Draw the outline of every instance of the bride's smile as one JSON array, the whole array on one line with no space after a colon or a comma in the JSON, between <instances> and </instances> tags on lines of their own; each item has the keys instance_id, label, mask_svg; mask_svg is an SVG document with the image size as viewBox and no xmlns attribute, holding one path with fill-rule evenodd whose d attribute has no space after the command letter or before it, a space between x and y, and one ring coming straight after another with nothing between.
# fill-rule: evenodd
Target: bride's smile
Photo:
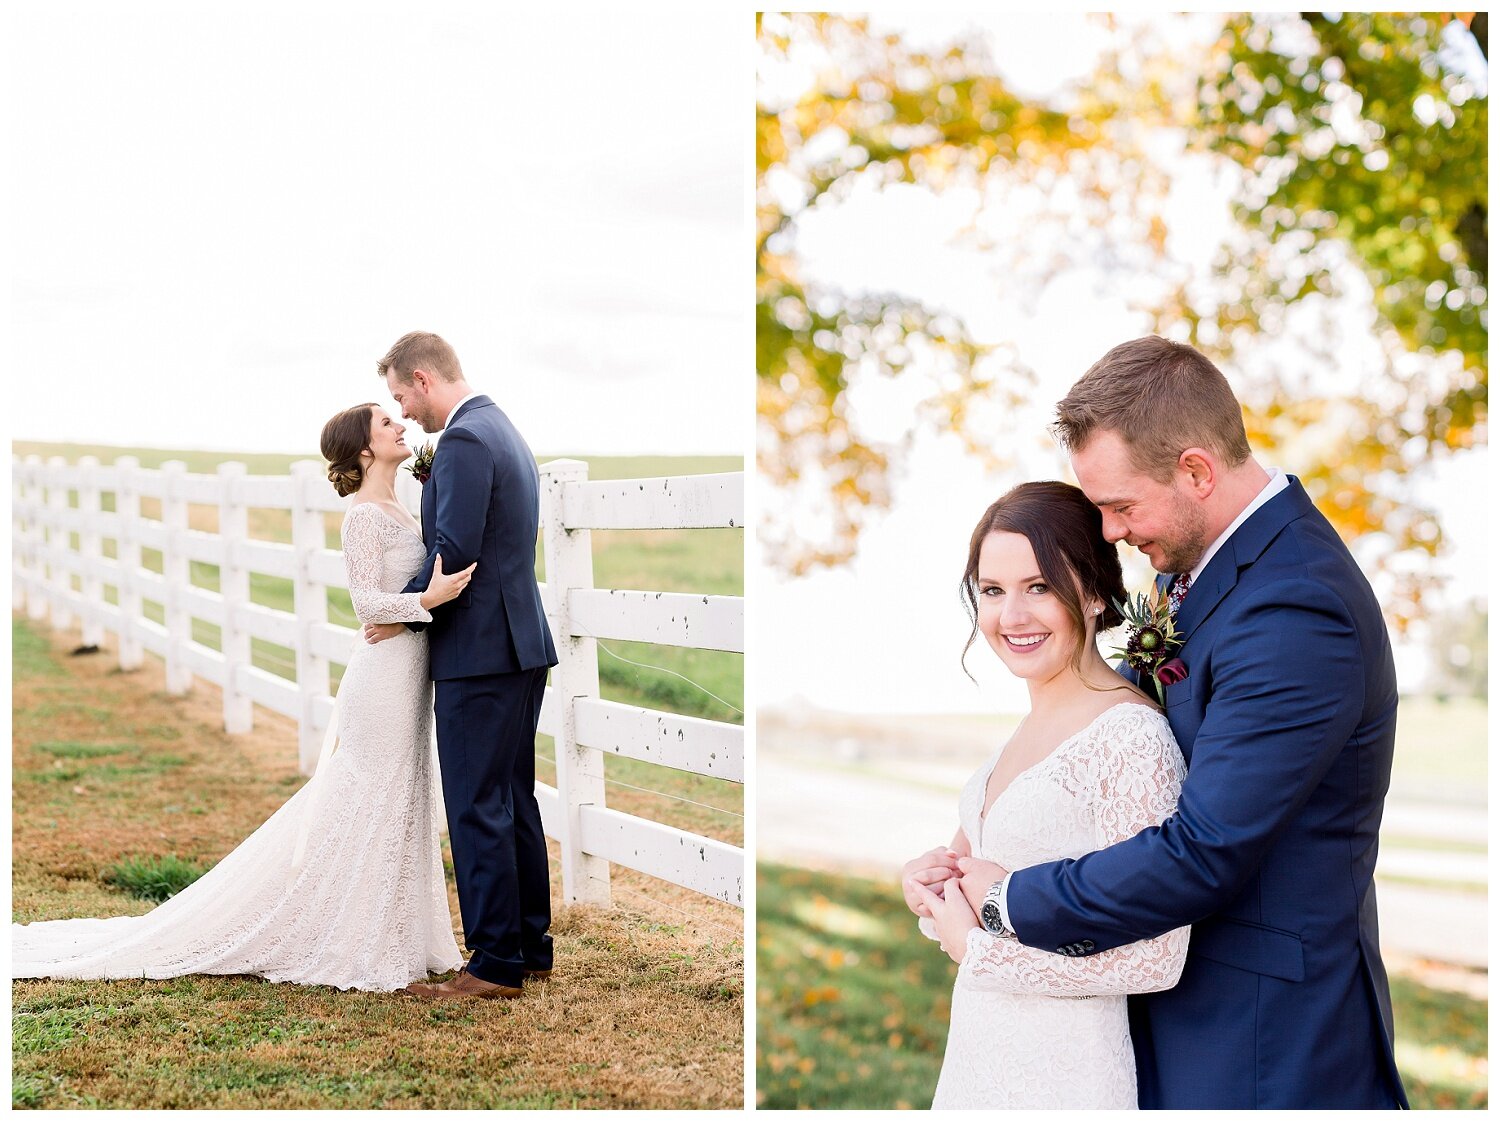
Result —
<instances>
[{"instance_id":1,"label":"bride's smile","mask_svg":"<svg viewBox=\"0 0 1500 1122\"><path fill-rule=\"evenodd\" d=\"M1080 646L1081 633L1068 608L1043 577L1032 544L1023 533L993 532L984 539L979 554L977 589L978 629L1012 674L1038 684L1049 681L1068 668Z\"/></svg>"}]
</instances>

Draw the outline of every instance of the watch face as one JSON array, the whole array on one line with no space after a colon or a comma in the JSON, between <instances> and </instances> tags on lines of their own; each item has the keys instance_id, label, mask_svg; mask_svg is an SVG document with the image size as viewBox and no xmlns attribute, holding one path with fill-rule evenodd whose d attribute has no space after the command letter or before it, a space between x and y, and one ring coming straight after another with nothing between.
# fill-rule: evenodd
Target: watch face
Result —
<instances>
[{"instance_id":1,"label":"watch face","mask_svg":"<svg viewBox=\"0 0 1500 1122\"><path fill-rule=\"evenodd\" d=\"M981 919L985 927L992 932L1001 928L1002 924L998 907L993 903L987 902L982 906Z\"/></svg>"}]
</instances>

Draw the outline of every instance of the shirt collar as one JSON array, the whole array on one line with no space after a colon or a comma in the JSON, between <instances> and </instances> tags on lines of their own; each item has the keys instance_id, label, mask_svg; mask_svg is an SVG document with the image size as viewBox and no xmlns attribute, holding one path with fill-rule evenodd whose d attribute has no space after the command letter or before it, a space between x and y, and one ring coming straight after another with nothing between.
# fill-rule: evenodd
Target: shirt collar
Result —
<instances>
[{"instance_id":1,"label":"shirt collar","mask_svg":"<svg viewBox=\"0 0 1500 1122\"><path fill-rule=\"evenodd\" d=\"M481 395L478 391L472 391L453 406L449 413L444 423L444 429L446 429L448 424L457 414L467 402Z\"/></svg>"},{"instance_id":2,"label":"shirt collar","mask_svg":"<svg viewBox=\"0 0 1500 1122\"><path fill-rule=\"evenodd\" d=\"M1241 525L1263 505L1289 485L1288 476L1280 469L1273 469L1269 481L1257 495L1240 513L1218 538L1212 543L1190 573L1191 580L1195 582L1215 555Z\"/></svg>"}]
</instances>

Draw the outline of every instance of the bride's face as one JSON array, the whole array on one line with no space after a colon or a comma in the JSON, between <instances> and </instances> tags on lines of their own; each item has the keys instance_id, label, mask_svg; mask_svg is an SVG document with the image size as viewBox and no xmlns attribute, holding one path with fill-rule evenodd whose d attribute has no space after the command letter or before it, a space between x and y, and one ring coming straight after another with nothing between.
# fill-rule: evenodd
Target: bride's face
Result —
<instances>
[{"instance_id":1,"label":"bride's face","mask_svg":"<svg viewBox=\"0 0 1500 1122\"><path fill-rule=\"evenodd\" d=\"M413 454L403 439L405 427L395 420L383 409L377 407L371 409L371 428L369 436L369 450L376 462L402 462Z\"/></svg>"},{"instance_id":2,"label":"bride's face","mask_svg":"<svg viewBox=\"0 0 1500 1122\"><path fill-rule=\"evenodd\" d=\"M1042 575L1031 543L1023 534L997 531L990 534L981 544L977 572L978 623L980 632L1013 675L1032 681L1047 681L1069 670L1081 638L1079 630L1067 608Z\"/></svg>"}]
</instances>

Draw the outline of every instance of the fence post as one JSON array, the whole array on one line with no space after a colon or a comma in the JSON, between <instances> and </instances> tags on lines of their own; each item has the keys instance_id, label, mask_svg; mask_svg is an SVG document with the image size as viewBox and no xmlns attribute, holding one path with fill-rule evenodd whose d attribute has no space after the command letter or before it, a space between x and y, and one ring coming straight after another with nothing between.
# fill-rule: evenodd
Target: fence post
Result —
<instances>
[{"instance_id":1,"label":"fence post","mask_svg":"<svg viewBox=\"0 0 1500 1122\"><path fill-rule=\"evenodd\" d=\"M32 620L39 621L46 618L49 608L47 589L47 551L46 527L48 516L44 491L44 467L40 456L33 454L26 458L29 477L29 487L31 570L29 574L27 594L27 615Z\"/></svg>"},{"instance_id":2,"label":"fence post","mask_svg":"<svg viewBox=\"0 0 1500 1122\"><path fill-rule=\"evenodd\" d=\"M185 551L185 533L188 525L187 504L182 484L186 471L186 462L173 460L162 464L163 492L161 503L164 537L163 562L165 625L167 633L167 649L165 659L166 692L171 695L188 694L192 684L192 673L185 660L186 645L191 639L191 618L186 591L190 584L190 563Z\"/></svg>"},{"instance_id":3,"label":"fence post","mask_svg":"<svg viewBox=\"0 0 1500 1122\"><path fill-rule=\"evenodd\" d=\"M297 683L300 696L299 725L299 769L305 776L314 770L323 738L314 725L315 699L327 696L329 685L329 663L326 657L313 653L313 632L328 623L328 600L326 587L316 581L312 568L313 557L327 546L323 516L310 502L313 487L328 485L322 464L311 461L299 461L291 464L292 486L292 535L295 554L294 607L298 625L296 660Z\"/></svg>"},{"instance_id":4,"label":"fence post","mask_svg":"<svg viewBox=\"0 0 1500 1122\"><path fill-rule=\"evenodd\" d=\"M81 524L80 533L80 549L83 573L81 580L81 589L84 605L81 611L83 645L99 646L104 642L104 625L97 609L103 604L103 584L99 572L99 566L102 559L102 542L99 521L102 509L98 481L98 459L89 454L80 458L79 511Z\"/></svg>"},{"instance_id":5,"label":"fence post","mask_svg":"<svg viewBox=\"0 0 1500 1122\"><path fill-rule=\"evenodd\" d=\"M143 661L143 652L138 633L138 622L142 617L142 599L137 574L141 566L141 548L138 536L140 511L139 476L139 460L132 456L120 456L114 461L119 477L116 493L116 510L118 519L117 558L119 569L118 600L121 613L119 648L119 666L122 671L139 670Z\"/></svg>"},{"instance_id":6,"label":"fence post","mask_svg":"<svg viewBox=\"0 0 1500 1122\"><path fill-rule=\"evenodd\" d=\"M37 564L37 551L35 541L37 519L31 492L33 471L30 458L25 459L12 455L12 504L14 545L12 566L13 588L13 611L27 612L33 596L32 585Z\"/></svg>"},{"instance_id":7,"label":"fence post","mask_svg":"<svg viewBox=\"0 0 1500 1122\"><path fill-rule=\"evenodd\" d=\"M52 625L56 630L66 630L72 627L75 618L70 603L72 596L72 577L68 560L72 552L71 533L65 524L69 516L68 489L64 475L67 465L63 457L55 456L48 459L49 503L52 522L48 537L51 557Z\"/></svg>"},{"instance_id":8,"label":"fence post","mask_svg":"<svg viewBox=\"0 0 1500 1122\"><path fill-rule=\"evenodd\" d=\"M25 468L21 458L12 454L12 538L13 544L12 565L12 597L13 611L25 611L25 572L29 559L29 524L27 506Z\"/></svg>"},{"instance_id":9,"label":"fence post","mask_svg":"<svg viewBox=\"0 0 1500 1122\"><path fill-rule=\"evenodd\" d=\"M221 633L221 651L226 661L225 682L222 694L225 731L234 734L249 733L253 727L253 711L250 697L239 686L238 669L251 665L251 637L244 627L242 608L249 603L249 571L244 567L242 546L248 537L248 519L243 497L242 481L247 473L246 464L226 461L218 466L219 488L219 534L223 553L220 571L220 592L225 613Z\"/></svg>"},{"instance_id":10,"label":"fence post","mask_svg":"<svg viewBox=\"0 0 1500 1122\"><path fill-rule=\"evenodd\" d=\"M560 728L555 741L556 774L562 820L561 852L564 900L569 903L610 904L609 865L605 858L585 853L581 847L580 807L605 805L603 758L599 751L579 746L576 735L575 698L595 698L599 695L596 640L573 635L568 608L568 589L593 587L591 536L589 530L568 530L563 523L563 490L568 484L587 480L587 463L574 460L556 460L540 466L541 511L548 620L556 641L559 663L551 672L552 686L559 700Z\"/></svg>"}]
</instances>

